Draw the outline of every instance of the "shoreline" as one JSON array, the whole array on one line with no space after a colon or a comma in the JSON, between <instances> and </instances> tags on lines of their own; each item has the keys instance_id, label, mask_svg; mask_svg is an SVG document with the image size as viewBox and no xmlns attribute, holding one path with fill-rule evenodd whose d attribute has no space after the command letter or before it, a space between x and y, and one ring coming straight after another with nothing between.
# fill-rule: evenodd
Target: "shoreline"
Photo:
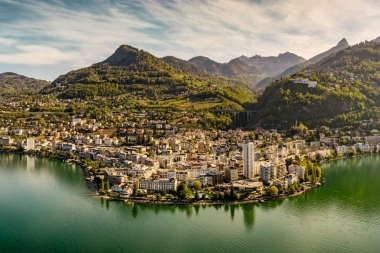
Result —
<instances>
[{"instance_id":1,"label":"shoreline","mask_svg":"<svg viewBox=\"0 0 380 253\"><path fill-rule=\"evenodd\" d=\"M199 201L181 201L177 200L173 201L169 200L168 201L164 200L154 200L144 199L124 198L120 198L109 196L97 195L93 195L93 197L97 197L101 199L104 199L108 201L119 201L129 203L149 204L158 205L176 205L181 206L185 205L194 206L194 205L199 206L208 206L231 205L237 205L252 204L256 203L260 204L274 200L285 199L299 196L303 194L307 191L313 188L318 187L316 186L309 189L295 193L292 195L282 195L275 197L271 197L267 196L262 198L244 200L224 201L201 200Z\"/></svg>"},{"instance_id":2,"label":"shoreline","mask_svg":"<svg viewBox=\"0 0 380 253\"><path fill-rule=\"evenodd\" d=\"M55 156L51 156L48 154L30 153L23 151L10 150L6 150L0 149L0 153L8 153L24 155L36 156L42 158L56 159L64 162L68 159L68 163L73 163L79 166L83 169L83 173L82 177L86 182L86 187L89 192L88 196L103 198L110 201L120 201L124 202L145 204L164 205L191 205L206 206L229 205L237 205L259 203L264 203L272 200L289 198L298 196L303 194L307 191L314 188L318 187L318 184L308 189L304 189L303 191L297 192L291 195L282 195L274 197L268 196L263 196L255 199L239 200L230 201L226 200L219 200L215 201L211 200L187 201L181 201L177 200L173 201L161 200L137 199L133 198L119 198L110 196L100 195L97 190L93 182L93 180L89 181L85 179L89 176L89 171L82 165L84 165L81 161L73 159L69 159L65 157ZM322 164L327 162L357 157L377 155L377 152L372 154L358 155L353 157L347 156L339 157L332 159L322 161L317 164Z\"/></svg>"}]
</instances>

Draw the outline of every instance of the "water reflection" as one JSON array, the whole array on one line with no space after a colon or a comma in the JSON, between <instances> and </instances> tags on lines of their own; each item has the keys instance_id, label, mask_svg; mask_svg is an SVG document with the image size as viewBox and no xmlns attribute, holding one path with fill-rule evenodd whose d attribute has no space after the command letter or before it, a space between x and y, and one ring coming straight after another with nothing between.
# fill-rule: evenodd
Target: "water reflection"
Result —
<instances>
[{"instance_id":1,"label":"water reflection","mask_svg":"<svg viewBox=\"0 0 380 253\"><path fill-rule=\"evenodd\" d=\"M254 205L249 204L245 205L241 205L243 213L244 224L248 230L252 229L254 224Z\"/></svg>"},{"instance_id":2,"label":"water reflection","mask_svg":"<svg viewBox=\"0 0 380 253\"><path fill-rule=\"evenodd\" d=\"M136 220L138 213L138 205L134 204L132 208L132 214L133 218L135 218Z\"/></svg>"},{"instance_id":3,"label":"water reflection","mask_svg":"<svg viewBox=\"0 0 380 253\"><path fill-rule=\"evenodd\" d=\"M235 212L236 206L230 206L229 210L230 208L230 215L231 221L233 221L235 216Z\"/></svg>"},{"instance_id":4,"label":"water reflection","mask_svg":"<svg viewBox=\"0 0 380 253\"><path fill-rule=\"evenodd\" d=\"M124 207L128 207L134 219L137 219L139 215L142 215L142 213L152 211L157 215L161 213L169 212L174 215L177 211L184 214L190 219L195 213L195 216L202 216L202 211L209 212L205 209L215 209L215 211L223 211L228 214L229 213L231 222L233 222L238 212L241 216L244 224L247 229L252 229L254 225L255 217L255 208L258 208L260 206L254 204L232 205L216 205L212 206L202 205L165 205L147 204L128 202L126 203L121 203ZM105 200L107 211L110 206L110 201L101 198L101 205L103 208ZM270 205L270 208L277 207L280 203L274 203ZM123 216L125 213L125 208L118 208L117 210L123 212ZM112 205L121 202L115 202L111 204Z\"/></svg>"}]
</instances>

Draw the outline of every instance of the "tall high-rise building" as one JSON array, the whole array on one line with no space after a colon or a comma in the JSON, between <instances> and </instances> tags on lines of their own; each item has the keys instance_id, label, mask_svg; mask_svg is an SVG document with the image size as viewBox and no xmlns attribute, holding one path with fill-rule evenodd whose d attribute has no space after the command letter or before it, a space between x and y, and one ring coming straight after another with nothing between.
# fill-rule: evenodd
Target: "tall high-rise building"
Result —
<instances>
[{"instance_id":1,"label":"tall high-rise building","mask_svg":"<svg viewBox=\"0 0 380 253\"><path fill-rule=\"evenodd\" d=\"M247 143L243 143L243 173L245 178L250 179L254 178L254 147L253 142L249 142Z\"/></svg>"}]
</instances>

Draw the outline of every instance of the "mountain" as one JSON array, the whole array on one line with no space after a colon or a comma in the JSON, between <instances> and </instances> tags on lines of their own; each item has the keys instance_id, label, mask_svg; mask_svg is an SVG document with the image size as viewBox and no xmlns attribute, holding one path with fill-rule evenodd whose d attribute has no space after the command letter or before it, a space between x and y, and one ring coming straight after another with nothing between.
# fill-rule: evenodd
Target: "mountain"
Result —
<instances>
[{"instance_id":1,"label":"mountain","mask_svg":"<svg viewBox=\"0 0 380 253\"><path fill-rule=\"evenodd\" d=\"M294 65L286 69L282 72L276 76L268 77L262 80L255 85L256 88L262 88L269 84L271 82L275 80L278 80L285 77L289 75L291 75L307 67L312 64L314 64L318 62L324 58L328 56L346 48L350 46L349 45L347 41L344 37L341 41L339 41L337 45L324 52L317 55L304 62Z\"/></svg>"},{"instance_id":2,"label":"mountain","mask_svg":"<svg viewBox=\"0 0 380 253\"><path fill-rule=\"evenodd\" d=\"M117 95L131 89L132 85L160 85L167 84L166 88L166 92L178 92L176 85L182 82L182 77L179 76L181 71L172 67L172 66L163 60L156 57L149 53L127 45L121 45L112 55L102 62L97 63L85 68L72 71L64 75L59 76L52 84L49 88L43 91L49 93L58 89L61 90L60 97L70 98L79 97L93 97L98 95L103 96ZM164 87L159 90L164 91Z\"/></svg>"},{"instance_id":3,"label":"mountain","mask_svg":"<svg viewBox=\"0 0 380 253\"><path fill-rule=\"evenodd\" d=\"M226 63L219 63L212 60L206 57L202 56L198 56L189 60L190 63L197 67L214 75L219 76L227 77L228 78L244 80L253 84L265 77L265 74L263 73L255 67L249 65L242 61L238 59L234 59Z\"/></svg>"},{"instance_id":4,"label":"mountain","mask_svg":"<svg viewBox=\"0 0 380 253\"><path fill-rule=\"evenodd\" d=\"M380 41L380 36L375 39L370 42L375 42L379 43Z\"/></svg>"},{"instance_id":5,"label":"mountain","mask_svg":"<svg viewBox=\"0 0 380 253\"><path fill-rule=\"evenodd\" d=\"M221 68L222 68L222 64L214 61L206 57L202 56L196 56L198 57L191 58L188 62L201 69L210 73L218 75L222 75Z\"/></svg>"},{"instance_id":6,"label":"mountain","mask_svg":"<svg viewBox=\"0 0 380 253\"><path fill-rule=\"evenodd\" d=\"M254 66L262 72L269 76L273 76L280 73L290 67L301 63L307 60L292 53L286 52L277 56L273 56L265 57L259 55L255 55L251 57L242 56L237 58L251 66Z\"/></svg>"},{"instance_id":7,"label":"mountain","mask_svg":"<svg viewBox=\"0 0 380 253\"><path fill-rule=\"evenodd\" d=\"M162 58L160 58L169 64L173 67L180 70L184 73L189 75L202 76L210 76L210 73L199 68L195 65L185 60L180 59L173 56L167 56Z\"/></svg>"},{"instance_id":8,"label":"mountain","mask_svg":"<svg viewBox=\"0 0 380 253\"><path fill-rule=\"evenodd\" d=\"M7 72L5 73L0 74L0 96L10 95L20 93L36 93L46 86L48 86L50 83L47 81L31 78L21 75L16 74L16 73Z\"/></svg>"},{"instance_id":9,"label":"mountain","mask_svg":"<svg viewBox=\"0 0 380 253\"><path fill-rule=\"evenodd\" d=\"M366 120L372 118L376 120L380 119L380 96L379 92L380 80L380 44L373 42L361 43L344 49L330 55L313 65L308 66L306 70L296 73L294 77L307 78L318 83L317 87L308 87L307 83L299 82L289 76L267 86L259 98L255 108L261 111L256 117L256 121L267 127L289 127L297 121L301 121L309 127L315 127L323 125L337 127L351 125L360 125L361 120Z\"/></svg>"},{"instance_id":10,"label":"mountain","mask_svg":"<svg viewBox=\"0 0 380 253\"><path fill-rule=\"evenodd\" d=\"M314 64L318 62L324 58L330 55L346 48L350 46L345 38L344 38L340 41L339 41L337 45L326 51L311 58L307 61L311 64Z\"/></svg>"},{"instance_id":11,"label":"mountain","mask_svg":"<svg viewBox=\"0 0 380 253\"><path fill-rule=\"evenodd\" d=\"M245 106L251 105L254 101L253 94L242 88L246 84L237 82L229 82L222 78L215 78L209 73L200 69L188 62L174 57L158 58L148 52L126 45L122 45L109 57L103 61L81 69L71 71L58 77L51 85L43 90L43 94L55 93L58 98L68 99L72 98L93 99L99 96L114 99L123 98L123 106L133 107L138 106L166 107L196 108L200 106L204 108L217 107L227 109L241 109Z\"/></svg>"}]
</instances>

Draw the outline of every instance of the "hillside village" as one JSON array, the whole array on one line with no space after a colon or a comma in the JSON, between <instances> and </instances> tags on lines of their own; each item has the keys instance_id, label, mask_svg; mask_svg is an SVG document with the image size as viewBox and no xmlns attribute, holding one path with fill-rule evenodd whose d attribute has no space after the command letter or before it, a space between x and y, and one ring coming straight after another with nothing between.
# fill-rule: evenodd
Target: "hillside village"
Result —
<instances>
[{"instance_id":1,"label":"hillside village","mask_svg":"<svg viewBox=\"0 0 380 253\"><path fill-rule=\"evenodd\" d=\"M60 112L33 112L29 110L37 105L44 107L67 107L78 102L77 100L57 100L46 96L35 101L22 103L16 100L1 101L2 118L0 124L0 146L2 150L21 151L30 154L48 155L68 160L76 160L87 166L90 174L89 179L97 181L100 188L105 181L118 197L131 197L134 182L138 182L140 195L159 192L174 193L182 182L191 187L195 181L200 181L202 187L212 187L209 189L230 189L231 184L244 198L256 197L266 193L274 184L284 195L292 185L297 184L298 190L307 188L305 182L308 178L307 166L303 163L305 159L318 162L345 156L353 156L359 154L370 154L380 150L379 122L370 119L362 122L362 130L332 129L325 127L309 130L301 123L293 128L292 132L273 129L265 129L258 127L253 130L245 131L241 129L221 130L205 130L186 124L203 116L203 111L165 113L152 110L148 111L132 109L125 109L115 112L111 111L101 116L90 113L79 113L71 115ZM91 106L91 102L86 102L85 107ZM305 184L298 185L299 180Z\"/></svg>"}]
</instances>

